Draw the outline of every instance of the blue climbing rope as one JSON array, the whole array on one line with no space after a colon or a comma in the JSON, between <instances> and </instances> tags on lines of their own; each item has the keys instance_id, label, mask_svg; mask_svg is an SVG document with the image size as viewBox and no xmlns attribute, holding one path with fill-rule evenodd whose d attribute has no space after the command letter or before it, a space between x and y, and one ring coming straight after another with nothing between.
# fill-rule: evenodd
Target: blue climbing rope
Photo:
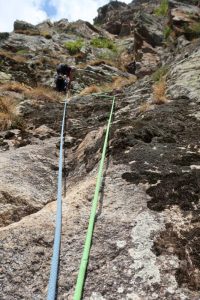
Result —
<instances>
[{"instance_id":1,"label":"blue climbing rope","mask_svg":"<svg viewBox=\"0 0 200 300\"><path fill-rule=\"evenodd\" d=\"M67 103L67 99L65 99L64 109L63 116L61 134L60 144L59 165L58 181L57 200L57 204L56 221L55 234L54 239L53 254L51 262L51 268L49 282L48 287L48 291L47 300L55 300L56 294L57 283L58 273L59 260L60 250L61 237L62 223L62 179L63 157L63 146L64 136L65 120Z\"/></svg>"}]
</instances>

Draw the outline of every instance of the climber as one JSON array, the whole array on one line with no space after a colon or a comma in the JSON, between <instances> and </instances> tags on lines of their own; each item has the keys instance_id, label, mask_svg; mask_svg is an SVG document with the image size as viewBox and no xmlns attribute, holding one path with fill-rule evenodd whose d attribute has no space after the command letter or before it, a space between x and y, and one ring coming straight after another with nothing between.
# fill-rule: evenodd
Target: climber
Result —
<instances>
[{"instance_id":1,"label":"climber","mask_svg":"<svg viewBox=\"0 0 200 300\"><path fill-rule=\"evenodd\" d=\"M70 89L72 77L72 68L66 64L59 64L57 68L57 74L55 79L56 89L57 91L62 92L66 92Z\"/></svg>"},{"instance_id":2,"label":"climber","mask_svg":"<svg viewBox=\"0 0 200 300\"><path fill-rule=\"evenodd\" d=\"M126 68L127 72L131 73L131 74L135 75L136 69L136 61L134 58L134 60L130 62L130 63L126 65Z\"/></svg>"}]
</instances>

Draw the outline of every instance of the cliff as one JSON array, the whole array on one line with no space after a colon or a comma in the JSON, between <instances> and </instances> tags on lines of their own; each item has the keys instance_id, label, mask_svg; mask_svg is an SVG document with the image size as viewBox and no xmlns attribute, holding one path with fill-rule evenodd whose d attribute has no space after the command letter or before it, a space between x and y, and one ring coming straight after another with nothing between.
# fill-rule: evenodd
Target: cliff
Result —
<instances>
[{"instance_id":1,"label":"cliff","mask_svg":"<svg viewBox=\"0 0 200 300\"><path fill-rule=\"evenodd\" d=\"M128 5L115 0L99 9L93 25L80 20L71 23L64 19L54 23L48 20L36 26L17 20L12 33L0 33L0 173L1 255L0 264L2 285L1 300L46 299L54 235L60 130L64 95L57 93L54 88L55 69L58 63L65 62L73 66L72 96L68 104L64 151L65 159L63 170L63 219L59 282L57 299L72 299L89 217L105 130L111 104L111 99L102 97L102 93L116 96L115 111L110 134L103 181L83 299L87 300L138 299L199 299L200 278L199 237L200 150L199 146L200 130L200 12L199 1L134 1Z\"/></svg>"}]
</instances>

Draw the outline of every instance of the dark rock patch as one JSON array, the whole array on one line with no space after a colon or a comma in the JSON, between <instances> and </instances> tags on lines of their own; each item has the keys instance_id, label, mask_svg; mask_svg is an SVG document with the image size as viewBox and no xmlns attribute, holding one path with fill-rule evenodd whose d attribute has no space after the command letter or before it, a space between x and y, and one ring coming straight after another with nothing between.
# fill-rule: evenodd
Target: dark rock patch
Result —
<instances>
[{"instance_id":1,"label":"dark rock patch","mask_svg":"<svg viewBox=\"0 0 200 300\"><path fill-rule=\"evenodd\" d=\"M168 207L172 205L178 205L183 210L194 210L194 205L198 203L198 201L200 194L200 182L199 178L200 172L190 172L192 173L174 174L169 174L165 176L161 176L159 180L161 181L158 184L147 189L147 193L153 198L146 204L149 208L157 211L161 211Z\"/></svg>"},{"instance_id":2,"label":"dark rock patch","mask_svg":"<svg viewBox=\"0 0 200 300\"><path fill-rule=\"evenodd\" d=\"M197 153L188 153L190 154L183 155L183 156L179 158L179 157L175 160L173 162L174 164L182 166L189 166L196 163L198 164L200 161L200 155Z\"/></svg>"},{"instance_id":3,"label":"dark rock patch","mask_svg":"<svg viewBox=\"0 0 200 300\"><path fill-rule=\"evenodd\" d=\"M163 231L154 243L153 249L154 253L158 256L165 254L169 255L173 253L173 254L177 255L180 260L180 265L176 273L176 277L179 287L188 287L189 289L197 291L200 290L200 257L199 252L200 254L200 229L195 226L187 231L186 232L182 231L180 237L177 233L173 228L172 224L168 224L166 231Z\"/></svg>"},{"instance_id":4,"label":"dark rock patch","mask_svg":"<svg viewBox=\"0 0 200 300\"><path fill-rule=\"evenodd\" d=\"M6 214L2 208L1 212L1 216L0 227L8 226L8 225L19 221L24 217L28 215L32 214L40 210L42 208L36 206L34 207L32 203L30 203L25 199L18 197L10 195L9 193L4 191L0 191L0 201L3 206L7 207Z\"/></svg>"}]
</instances>

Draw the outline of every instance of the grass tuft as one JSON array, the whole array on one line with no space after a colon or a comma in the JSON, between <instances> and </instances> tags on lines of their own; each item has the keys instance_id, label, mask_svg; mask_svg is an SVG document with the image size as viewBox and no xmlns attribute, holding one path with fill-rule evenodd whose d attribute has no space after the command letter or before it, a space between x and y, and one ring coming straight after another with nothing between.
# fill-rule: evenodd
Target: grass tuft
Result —
<instances>
[{"instance_id":1,"label":"grass tuft","mask_svg":"<svg viewBox=\"0 0 200 300\"><path fill-rule=\"evenodd\" d=\"M112 40L106 38L96 37L98 38L93 38L90 43L93 47L100 48L105 48L109 49L113 51L116 51L117 50L116 46Z\"/></svg>"},{"instance_id":2,"label":"grass tuft","mask_svg":"<svg viewBox=\"0 0 200 300\"><path fill-rule=\"evenodd\" d=\"M80 96L83 96L88 95L93 93L97 93L101 92L101 91L100 87L96 86L97 85L92 85L88 87L87 87L80 92Z\"/></svg>"},{"instance_id":3,"label":"grass tuft","mask_svg":"<svg viewBox=\"0 0 200 300\"><path fill-rule=\"evenodd\" d=\"M70 55L74 55L80 52L81 49L84 45L84 41L81 39L79 39L75 41L70 41L65 43L64 46L64 47L69 51Z\"/></svg>"},{"instance_id":4,"label":"grass tuft","mask_svg":"<svg viewBox=\"0 0 200 300\"><path fill-rule=\"evenodd\" d=\"M12 128L16 128L20 129L24 126L23 122L20 117L16 115L16 104L12 98L8 96L2 96L4 97L0 97L0 130L6 130Z\"/></svg>"},{"instance_id":5,"label":"grass tuft","mask_svg":"<svg viewBox=\"0 0 200 300\"><path fill-rule=\"evenodd\" d=\"M49 87L39 86L37 87L32 89L25 92L25 97L29 97L33 99L38 101L55 102L60 101L62 97L61 95L51 88Z\"/></svg>"},{"instance_id":6,"label":"grass tuft","mask_svg":"<svg viewBox=\"0 0 200 300\"><path fill-rule=\"evenodd\" d=\"M0 87L0 90L3 91L10 91L18 93L22 93L26 92L31 89L31 88L21 83L17 82L8 82L10 83L6 83Z\"/></svg>"},{"instance_id":7,"label":"grass tuft","mask_svg":"<svg viewBox=\"0 0 200 300\"><path fill-rule=\"evenodd\" d=\"M150 110L151 108L151 104L148 102L146 102L142 104L139 106L139 112L142 113L143 113Z\"/></svg>"},{"instance_id":8,"label":"grass tuft","mask_svg":"<svg viewBox=\"0 0 200 300\"><path fill-rule=\"evenodd\" d=\"M19 50L15 53L18 55L25 55L29 53L30 52L26 49L23 49Z\"/></svg>"},{"instance_id":9,"label":"grass tuft","mask_svg":"<svg viewBox=\"0 0 200 300\"><path fill-rule=\"evenodd\" d=\"M161 0L160 6L154 10L154 14L158 16L167 16L169 7L169 1L167 0Z\"/></svg>"},{"instance_id":10,"label":"grass tuft","mask_svg":"<svg viewBox=\"0 0 200 300\"><path fill-rule=\"evenodd\" d=\"M153 82L154 81L156 82L159 81L165 76L166 76L169 70L169 68L166 64L165 66L162 66L155 71L152 75Z\"/></svg>"},{"instance_id":11,"label":"grass tuft","mask_svg":"<svg viewBox=\"0 0 200 300\"><path fill-rule=\"evenodd\" d=\"M0 50L0 53L1 61L4 59L8 59L13 61L17 63L25 63L27 62L27 58L21 55L13 53L8 51Z\"/></svg>"},{"instance_id":12,"label":"grass tuft","mask_svg":"<svg viewBox=\"0 0 200 300\"><path fill-rule=\"evenodd\" d=\"M128 86L136 82L137 78L137 77L133 75L133 76L128 77L130 78L120 77L116 77L112 85L112 89L116 89L119 90L124 87L127 86Z\"/></svg>"},{"instance_id":13,"label":"grass tuft","mask_svg":"<svg viewBox=\"0 0 200 300\"><path fill-rule=\"evenodd\" d=\"M113 90L119 90L126 86L128 86L136 82L137 79L136 76L130 76L129 78L121 77L113 77L113 82L104 84L104 85L99 86L93 85L90 86L85 88L86 89L82 90L80 94L81 96L90 94L95 93L105 92L109 92Z\"/></svg>"},{"instance_id":14,"label":"grass tuft","mask_svg":"<svg viewBox=\"0 0 200 300\"><path fill-rule=\"evenodd\" d=\"M172 29L168 26L166 26L163 31L164 39L167 40L171 34L172 33Z\"/></svg>"},{"instance_id":15,"label":"grass tuft","mask_svg":"<svg viewBox=\"0 0 200 300\"><path fill-rule=\"evenodd\" d=\"M2 85L1 84L0 91L9 91L18 93L23 94L25 98L29 98L35 100L42 101L53 102L60 101L62 96L50 87L40 86L33 88L30 87L22 83L16 82L9 82L11 83L6 83Z\"/></svg>"},{"instance_id":16,"label":"grass tuft","mask_svg":"<svg viewBox=\"0 0 200 300\"><path fill-rule=\"evenodd\" d=\"M152 86L153 90L153 99L152 104L156 104L158 105L166 103L167 101L166 94L165 96L166 90L166 81L163 77L163 79L156 83Z\"/></svg>"}]
</instances>

